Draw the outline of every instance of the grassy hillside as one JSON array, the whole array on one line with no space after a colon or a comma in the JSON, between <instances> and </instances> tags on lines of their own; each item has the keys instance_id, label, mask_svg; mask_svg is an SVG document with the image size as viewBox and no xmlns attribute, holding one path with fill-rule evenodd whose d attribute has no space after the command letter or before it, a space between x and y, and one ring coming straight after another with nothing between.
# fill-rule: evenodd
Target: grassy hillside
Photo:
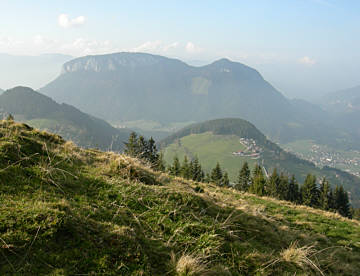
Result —
<instances>
[{"instance_id":1,"label":"grassy hillside","mask_svg":"<svg viewBox=\"0 0 360 276\"><path fill-rule=\"evenodd\" d=\"M353 206L360 207L360 178L345 172L327 167L323 168L316 167L313 163L299 158L292 154L285 151L277 145L268 140L255 126L245 120L237 119L218 119L190 125L163 140L160 144L164 152L164 158L169 164L177 154L181 161L184 155L191 157L197 156L204 168L208 172L215 167L217 161L219 161L223 168L228 171L230 180L235 181L241 167L246 160L252 166L256 162L264 167L270 174L275 166L278 170L288 174L295 174L298 181L303 182L307 174L311 173L315 175L320 179L325 175L332 185L343 185L347 190L351 192L351 198ZM255 160L251 157L234 156L232 152L244 149L240 142L240 138L253 139L262 150L259 159Z\"/></svg>"},{"instance_id":2,"label":"grassy hillside","mask_svg":"<svg viewBox=\"0 0 360 276\"><path fill-rule=\"evenodd\" d=\"M16 87L3 93L0 97L0 118L2 113L10 113L14 116L16 120L24 122L32 126L58 134L65 138L73 141L77 144L84 147L97 147L106 150L110 148L115 151L121 151L123 147L123 142L127 140L130 132L128 129L118 129L114 128L109 124L103 120L94 117L82 112L70 105L57 103L50 98L35 91L30 88L24 87Z\"/></svg>"},{"instance_id":3,"label":"grassy hillside","mask_svg":"<svg viewBox=\"0 0 360 276\"><path fill-rule=\"evenodd\" d=\"M234 135L216 135L210 132L206 132L201 134L192 134L184 137L164 149L164 158L167 164L171 164L175 155L182 161L185 155L190 158L198 157L204 169L209 172L213 168L215 167L217 162L220 162L221 166L228 171L230 179L234 181L238 175L239 170L245 161L249 162L250 167L254 167L254 165L257 161L247 157L236 156L232 155L232 152L246 149L243 145L239 143L239 137Z\"/></svg>"},{"instance_id":4,"label":"grassy hillside","mask_svg":"<svg viewBox=\"0 0 360 276\"><path fill-rule=\"evenodd\" d=\"M195 183L150 170L147 166L124 155L79 148L57 136L35 130L23 124L0 121L0 246L0 275L228 275L356 275L360 268L360 222L343 218L335 214L243 193L227 188L221 188L211 184Z\"/></svg>"}]
</instances>

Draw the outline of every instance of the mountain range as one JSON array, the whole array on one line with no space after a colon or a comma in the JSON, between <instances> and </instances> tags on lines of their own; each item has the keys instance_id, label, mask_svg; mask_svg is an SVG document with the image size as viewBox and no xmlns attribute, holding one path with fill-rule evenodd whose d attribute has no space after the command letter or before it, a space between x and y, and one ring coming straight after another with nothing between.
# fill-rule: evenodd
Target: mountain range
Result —
<instances>
[{"instance_id":1,"label":"mountain range","mask_svg":"<svg viewBox=\"0 0 360 276\"><path fill-rule=\"evenodd\" d=\"M344 112L348 112L359 111L360 109L360 86L356 86L348 89L346 89L339 91L333 92L326 95L321 99L321 101L324 107L325 108L334 112L338 112L339 113Z\"/></svg>"},{"instance_id":2,"label":"mountain range","mask_svg":"<svg viewBox=\"0 0 360 276\"><path fill-rule=\"evenodd\" d=\"M40 91L60 102L70 103L88 113L120 125L126 121L147 120L166 124L178 122L202 121L212 119L228 117L236 117L249 120L274 141L285 143L300 139L317 139L319 143L330 144L341 147L346 146L360 148L359 138L352 133L342 130L340 125L333 125L327 113L320 108L303 101L287 99L261 76L256 70L243 64L224 59L219 60L205 66L197 67L191 66L179 60L160 56L141 53L123 53L89 56L74 59L64 64L61 75L44 87Z\"/></svg>"},{"instance_id":3,"label":"mountain range","mask_svg":"<svg viewBox=\"0 0 360 276\"><path fill-rule=\"evenodd\" d=\"M58 134L67 139L71 140L77 144L84 147L96 147L106 150L122 151L123 146L123 142L127 140L130 130L126 129L117 129L113 127L105 121L84 113L72 106L64 103L58 104L50 98L35 91L30 88L24 87L16 87L6 91L0 95L0 113L5 114L11 113L17 121L25 122L32 126Z\"/></svg>"},{"instance_id":4,"label":"mountain range","mask_svg":"<svg viewBox=\"0 0 360 276\"><path fill-rule=\"evenodd\" d=\"M349 133L351 133L355 137L360 137L360 123L359 125L360 117L360 85L352 88L346 89L339 91L330 93L323 97L321 101L323 108L332 114L335 114L333 120L335 124L340 125Z\"/></svg>"}]
</instances>

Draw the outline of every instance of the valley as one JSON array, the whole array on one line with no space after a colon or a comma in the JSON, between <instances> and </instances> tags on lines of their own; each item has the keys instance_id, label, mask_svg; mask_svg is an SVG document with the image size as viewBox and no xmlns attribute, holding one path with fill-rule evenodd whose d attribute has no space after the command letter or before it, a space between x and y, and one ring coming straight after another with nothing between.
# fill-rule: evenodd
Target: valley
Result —
<instances>
[{"instance_id":1,"label":"valley","mask_svg":"<svg viewBox=\"0 0 360 276\"><path fill-rule=\"evenodd\" d=\"M337 168L343 170L356 176L360 177L360 152L356 150L348 150L348 151L336 149L330 147L325 145L321 145L317 144L310 140L303 140L301 141L297 141L283 145L284 149L295 154L300 158L311 161L317 166L322 167L327 166Z\"/></svg>"}]
</instances>

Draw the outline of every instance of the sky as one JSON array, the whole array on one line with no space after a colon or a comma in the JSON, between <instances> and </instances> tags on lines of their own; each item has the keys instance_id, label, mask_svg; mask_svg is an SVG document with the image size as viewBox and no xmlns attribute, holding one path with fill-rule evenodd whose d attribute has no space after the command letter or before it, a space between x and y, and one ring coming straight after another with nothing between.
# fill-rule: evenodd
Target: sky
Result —
<instances>
[{"instance_id":1,"label":"sky","mask_svg":"<svg viewBox=\"0 0 360 276\"><path fill-rule=\"evenodd\" d=\"M258 70L267 80L288 97L314 99L325 93L360 85L360 1L356 0L193 0L40 0L33 1L23 0L0 0L0 53L19 55L38 55L46 53L59 53L78 56L126 51L147 52L181 59L193 65L202 65L224 57L246 64Z\"/></svg>"}]
</instances>

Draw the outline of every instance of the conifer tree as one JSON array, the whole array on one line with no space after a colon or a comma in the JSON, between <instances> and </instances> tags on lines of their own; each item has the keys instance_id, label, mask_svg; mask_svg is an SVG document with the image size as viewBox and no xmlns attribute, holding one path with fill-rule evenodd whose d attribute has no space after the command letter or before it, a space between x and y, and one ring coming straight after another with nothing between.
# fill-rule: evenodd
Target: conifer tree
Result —
<instances>
[{"instance_id":1,"label":"conifer tree","mask_svg":"<svg viewBox=\"0 0 360 276\"><path fill-rule=\"evenodd\" d=\"M330 188L329 183L324 176L320 184L319 193L320 197L319 201L321 209L325 210L329 210L330 206L329 201L329 196Z\"/></svg>"},{"instance_id":2,"label":"conifer tree","mask_svg":"<svg viewBox=\"0 0 360 276\"><path fill-rule=\"evenodd\" d=\"M334 210L336 209L335 198L333 189L330 186L328 197L329 210Z\"/></svg>"},{"instance_id":3,"label":"conifer tree","mask_svg":"<svg viewBox=\"0 0 360 276\"><path fill-rule=\"evenodd\" d=\"M191 177L191 171L190 164L189 164L187 156L185 154L184 158L181 168L181 176L186 179L190 179Z\"/></svg>"},{"instance_id":4,"label":"conifer tree","mask_svg":"<svg viewBox=\"0 0 360 276\"><path fill-rule=\"evenodd\" d=\"M272 197L277 198L278 196L278 191L280 183L280 179L276 168L274 168L273 171L266 184L266 194Z\"/></svg>"},{"instance_id":5,"label":"conifer tree","mask_svg":"<svg viewBox=\"0 0 360 276\"><path fill-rule=\"evenodd\" d=\"M229 176L228 178L228 173L225 171L223 174L221 181L221 186L229 187L228 186L230 185Z\"/></svg>"},{"instance_id":6,"label":"conifer tree","mask_svg":"<svg viewBox=\"0 0 360 276\"><path fill-rule=\"evenodd\" d=\"M147 160L149 159L148 144L148 143L143 136L139 136L138 141L137 139L138 151L138 158L142 159Z\"/></svg>"},{"instance_id":7,"label":"conifer tree","mask_svg":"<svg viewBox=\"0 0 360 276\"><path fill-rule=\"evenodd\" d=\"M161 151L160 154L159 153L158 158L155 164L155 169L162 172L165 172L165 163L164 159L163 154Z\"/></svg>"},{"instance_id":8,"label":"conifer tree","mask_svg":"<svg viewBox=\"0 0 360 276\"><path fill-rule=\"evenodd\" d=\"M350 206L347 192L344 190L342 186L337 186L334 193L335 203L335 205L336 209L342 216L351 218Z\"/></svg>"},{"instance_id":9,"label":"conifer tree","mask_svg":"<svg viewBox=\"0 0 360 276\"><path fill-rule=\"evenodd\" d=\"M209 173L206 173L204 178L204 182L206 183L210 183L211 181L211 177Z\"/></svg>"},{"instance_id":10,"label":"conifer tree","mask_svg":"<svg viewBox=\"0 0 360 276\"><path fill-rule=\"evenodd\" d=\"M245 162L239 172L239 174L237 182L235 188L242 191L248 191L251 180L251 173L247 162Z\"/></svg>"},{"instance_id":11,"label":"conifer tree","mask_svg":"<svg viewBox=\"0 0 360 276\"><path fill-rule=\"evenodd\" d=\"M204 177L204 173L203 171L200 163L198 157L195 157L191 162L191 175L193 180L196 181L200 182L203 181Z\"/></svg>"},{"instance_id":12,"label":"conifer tree","mask_svg":"<svg viewBox=\"0 0 360 276\"><path fill-rule=\"evenodd\" d=\"M287 196L288 194L289 185L289 181L288 176L283 173L282 172L279 178L279 184L277 194L277 198L281 199L282 200L288 200Z\"/></svg>"},{"instance_id":13,"label":"conifer tree","mask_svg":"<svg viewBox=\"0 0 360 276\"><path fill-rule=\"evenodd\" d=\"M253 171L253 176L255 176L261 173L262 172L262 168L258 165L260 164L256 164Z\"/></svg>"},{"instance_id":14,"label":"conifer tree","mask_svg":"<svg viewBox=\"0 0 360 276\"><path fill-rule=\"evenodd\" d=\"M316 185L316 177L310 174L308 174L302 187L302 203L305 205L312 207L317 207L319 204L319 193L318 189Z\"/></svg>"},{"instance_id":15,"label":"conifer tree","mask_svg":"<svg viewBox=\"0 0 360 276\"><path fill-rule=\"evenodd\" d=\"M219 162L217 162L216 166L211 172L210 176L211 182L213 182L217 184L218 185L222 184L221 183L221 180L223 176L223 175Z\"/></svg>"},{"instance_id":16,"label":"conifer tree","mask_svg":"<svg viewBox=\"0 0 360 276\"><path fill-rule=\"evenodd\" d=\"M289 183L287 196L287 200L288 200L292 202L299 203L299 187L294 175L292 175L290 180Z\"/></svg>"},{"instance_id":17,"label":"conifer tree","mask_svg":"<svg viewBox=\"0 0 360 276\"><path fill-rule=\"evenodd\" d=\"M148 161L152 164L156 164L159 158L159 155L157 149L156 144L153 138L151 136L150 138L146 144L146 155L147 161Z\"/></svg>"},{"instance_id":18,"label":"conifer tree","mask_svg":"<svg viewBox=\"0 0 360 276\"><path fill-rule=\"evenodd\" d=\"M261 196L265 194L265 182L266 182L264 177L263 172L261 168L258 164L256 164L254 170L253 176L252 178L252 182L249 189L250 192Z\"/></svg>"},{"instance_id":19,"label":"conifer tree","mask_svg":"<svg viewBox=\"0 0 360 276\"><path fill-rule=\"evenodd\" d=\"M170 174L171 174L175 176L180 176L181 170L181 166L179 160L177 156L175 156L173 160L173 162L169 169Z\"/></svg>"},{"instance_id":20,"label":"conifer tree","mask_svg":"<svg viewBox=\"0 0 360 276\"><path fill-rule=\"evenodd\" d=\"M139 153L138 140L136 132L131 132L130 136L129 137L128 142L123 143L125 144L125 146L124 153L132 157L137 157L138 153Z\"/></svg>"}]
</instances>

